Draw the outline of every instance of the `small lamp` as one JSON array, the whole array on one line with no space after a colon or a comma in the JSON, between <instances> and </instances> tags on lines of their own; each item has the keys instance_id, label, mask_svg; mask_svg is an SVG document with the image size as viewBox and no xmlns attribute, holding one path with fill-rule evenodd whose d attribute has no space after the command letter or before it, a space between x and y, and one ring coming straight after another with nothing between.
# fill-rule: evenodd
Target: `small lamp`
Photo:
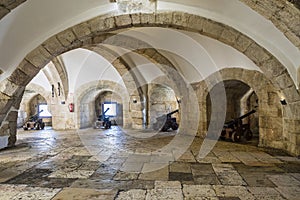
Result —
<instances>
[{"instance_id":1,"label":"small lamp","mask_svg":"<svg viewBox=\"0 0 300 200\"><path fill-rule=\"evenodd\" d=\"M282 105L287 105L287 103L285 99L281 99L280 101Z\"/></svg>"}]
</instances>

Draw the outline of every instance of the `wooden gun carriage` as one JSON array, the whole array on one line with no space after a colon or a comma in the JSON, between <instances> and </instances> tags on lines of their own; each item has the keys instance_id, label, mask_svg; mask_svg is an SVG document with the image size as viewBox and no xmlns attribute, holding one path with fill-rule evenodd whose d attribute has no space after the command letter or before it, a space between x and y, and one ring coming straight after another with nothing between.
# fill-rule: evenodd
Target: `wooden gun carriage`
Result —
<instances>
[{"instance_id":1,"label":"wooden gun carriage","mask_svg":"<svg viewBox=\"0 0 300 200\"><path fill-rule=\"evenodd\" d=\"M23 125L23 128L24 130L33 129L35 130L44 129L45 125L45 124L42 119L43 118L39 118L39 114L44 111L42 109L41 111L34 115L30 117L28 121Z\"/></svg>"},{"instance_id":2,"label":"wooden gun carriage","mask_svg":"<svg viewBox=\"0 0 300 200\"><path fill-rule=\"evenodd\" d=\"M250 129L250 125L248 124L243 124L242 119L246 118L247 117L256 112L256 110L251 110L251 111L237 118L225 123L220 137L222 139L231 138L233 142L239 142L243 136L247 141L248 141L252 139L253 135L252 131Z\"/></svg>"},{"instance_id":3,"label":"wooden gun carriage","mask_svg":"<svg viewBox=\"0 0 300 200\"><path fill-rule=\"evenodd\" d=\"M156 118L156 123L153 124L153 129L155 130L159 130L165 132L169 130L169 129L176 130L177 130L179 126L177 122L176 123L176 118L172 117L172 114L179 112L178 108L177 110L171 111L173 112L168 113Z\"/></svg>"},{"instance_id":4,"label":"wooden gun carriage","mask_svg":"<svg viewBox=\"0 0 300 200\"><path fill-rule=\"evenodd\" d=\"M108 112L109 108L108 108L102 113L104 114L100 115L95 123L94 129L95 128L100 128L101 126L105 128L106 129L110 129L112 124L111 120L110 122L110 117L105 114Z\"/></svg>"}]
</instances>

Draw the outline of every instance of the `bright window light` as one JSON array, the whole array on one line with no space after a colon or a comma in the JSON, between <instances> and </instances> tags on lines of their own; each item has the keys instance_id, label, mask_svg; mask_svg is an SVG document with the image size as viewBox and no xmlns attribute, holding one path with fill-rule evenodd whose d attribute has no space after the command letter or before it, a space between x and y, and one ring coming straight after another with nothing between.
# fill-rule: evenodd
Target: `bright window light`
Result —
<instances>
[{"instance_id":1,"label":"bright window light","mask_svg":"<svg viewBox=\"0 0 300 200\"><path fill-rule=\"evenodd\" d=\"M40 104L38 105L39 117L44 118L49 118L53 116L51 114L48 110L48 105L46 104Z\"/></svg>"},{"instance_id":2,"label":"bright window light","mask_svg":"<svg viewBox=\"0 0 300 200\"><path fill-rule=\"evenodd\" d=\"M102 104L103 111L104 113L107 109L108 107L109 109L105 114L105 116L109 116L113 117L117 115L117 103L115 102L107 102Z\"/></svg>"}]
</instances>

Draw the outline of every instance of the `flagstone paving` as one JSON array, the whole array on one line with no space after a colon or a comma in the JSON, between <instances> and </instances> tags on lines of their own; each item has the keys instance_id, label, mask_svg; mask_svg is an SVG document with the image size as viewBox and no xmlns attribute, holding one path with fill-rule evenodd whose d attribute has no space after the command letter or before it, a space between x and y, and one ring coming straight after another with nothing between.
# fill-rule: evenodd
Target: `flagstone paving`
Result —
<instances>
[{"instance_id":1,"label":"flagstone paving","mask_svg":"<svg viewBox=\"0 0 300 200\"><path fill-rule=\"evenodd\" d=\"M177 133L175 132L155 133L150 131L143 131L140 136L138 130L123 130L117 126L109 130L95 129L85 129L77 131L56 131L49 129L37 131L18 131L18 142L15 148L0 150L0 200L23 199L53 199L57 200L68 199L111 199L124 200L139 199L143 200L168 199L180 200L211 199L227 200L232 199L299 199L300 193L300 159L286 154L282 151L257 147L255 140L250 142L234 143L227 141L219 141L213 149L205 158L199 158L198 154L203 140L196 137L191 145L187 146L189 137L185 140L184 134L170 147ZM145 134L149 133L149 137Z\"/></svg>"}]
</instances>

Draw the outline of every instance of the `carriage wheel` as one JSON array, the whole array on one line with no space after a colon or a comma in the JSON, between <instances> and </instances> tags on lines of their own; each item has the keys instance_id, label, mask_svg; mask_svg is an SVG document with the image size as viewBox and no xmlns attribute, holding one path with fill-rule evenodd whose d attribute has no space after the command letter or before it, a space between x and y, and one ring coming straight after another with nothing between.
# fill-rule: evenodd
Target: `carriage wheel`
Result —
<instances>
[{"instance_id":1,"label":"carriage wheel","mask_svg":"<svg viewBox=\"0 0 300 200\"><path fill-rule=\"evenodd\" d=\"M222 130L220 137L221 140L225 140L226 138L226 130Z\"/></svg>"},{"instance_id":2,"label":"carriage wheel","mask_svg":"<svg viewBox=\"0 0 300 200\"><path fill-rule=\"evenodd\" d=\"M245 135L245 139L248 141L252 139L253 135L252 131L248 129L247 130L246 129L244 133Z\"/></svg>"},{"instance_id":3,"label":"carriage wheel","mask_svg":"<svg viewBox=\"0 0 300 200\"><path fill-rule=\"evenodd\" d=\"M173 129L171 130L178 130L179 126L177 123L173 123L171 128Z\"/></svg>"},{"instance_id":4,"label":"carriage wheel","mask_svg":"<svg viewBox=\"0 0 300 200\"><path fill-rule=\"evenodd\" d=\"M42 128L40 129L44 129L45 125L45 124L46 123L42 122L40 127Z\"/></svg>"},{"instance_id":5,"label":"carriage wheel","mask_svg":"<svg viewBox=\"0 0 300 200\"><path fill-rule=\"evenodd\" d=\"M235 142L239 142L241 139L241 135L237 134L237 132L233 132L231 136L232 141Z\"/></svg>"}]
</instances>

